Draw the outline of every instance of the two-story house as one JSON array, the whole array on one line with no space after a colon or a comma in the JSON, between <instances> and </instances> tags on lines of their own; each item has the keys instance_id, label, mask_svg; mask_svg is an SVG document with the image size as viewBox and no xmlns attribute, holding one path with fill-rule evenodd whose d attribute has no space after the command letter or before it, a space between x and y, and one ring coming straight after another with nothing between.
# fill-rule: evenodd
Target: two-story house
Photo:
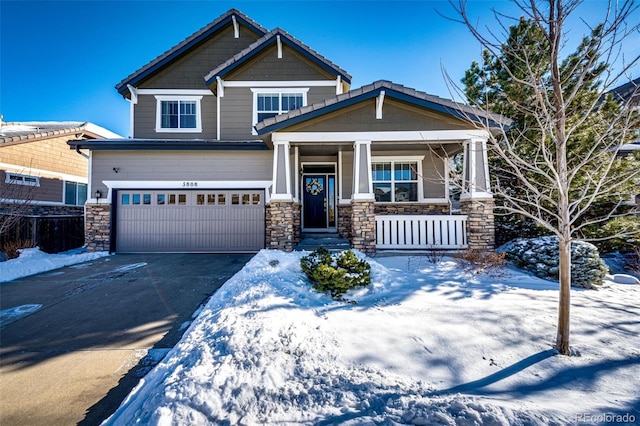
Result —
<instances>
[{"instance_id":1,"label":"two-story house","mask_svg":"<svg viewBox=\"0 0 640 426\"><path fill-rule=\"evenodd\" d=\"M110 139L70 142L71 148L90 155L90 197L86 204L87 242L89 249L123 252L213 252L254 251L264 248L291 250L304 233L335 232L349 239L353 247L368 252L388 248L493 248L493 201L489 186L486 144L488 134L473 122L499 120L481 111L387 81L378 81L352 91L350 74L281 28L270 31L240 12L232 9L121 81L115 88L130 104L131 139ZM452 157L464 153L463 180L459 214L451 214L449 168Z\"/></svg>"}]
</instances>

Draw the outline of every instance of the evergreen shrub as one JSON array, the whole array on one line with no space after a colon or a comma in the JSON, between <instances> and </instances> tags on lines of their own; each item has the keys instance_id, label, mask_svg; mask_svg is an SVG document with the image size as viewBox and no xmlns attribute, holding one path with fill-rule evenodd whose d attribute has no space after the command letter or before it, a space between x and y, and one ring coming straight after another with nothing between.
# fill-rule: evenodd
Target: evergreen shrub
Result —
<instances>
[{"instance_id":1,"label":"evergreen shrub","mask_svg":"<svg viewBox=\"0 0 640 426\"><path fill-rule=\"evenodd\" d=\"M319 248L301 259L301 267L307 276L314 289L323 292L328 292L333 299L341 300L342 295L348 291L358 287L366 286L370 284L370 266L366 261L358 259L352 250L343 251L333 255L325 248Z\"/></svg>"}]
</instances>

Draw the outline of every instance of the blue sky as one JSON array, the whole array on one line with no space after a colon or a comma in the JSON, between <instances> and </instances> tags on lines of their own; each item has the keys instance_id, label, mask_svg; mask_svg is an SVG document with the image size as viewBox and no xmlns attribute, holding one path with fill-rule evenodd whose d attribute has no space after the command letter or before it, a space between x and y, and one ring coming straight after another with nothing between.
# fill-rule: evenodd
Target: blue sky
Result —
<instances>
[{"instance_id":1,"label":"blue sky","mask_svg":"<svg viewBox=\"0 0 640 426\"><path fill-rule=\"evenodd\" d=\"M443 18L439 13L453 16L454 12L447 1L302 1L72 1L0 1L0 112L6 121L89 121L125 136L129 136L129 106L113 87L124 78L233 7L238 9L268 29L281 27L353 75L352 88L384 79L446 98L452 98L443 76L443 67L457 83L473 59L479 58L481 48L462 25ZM602 0L587 0L570 26L572 41L576 42L587 30L577 17L593 22L604 15L607 3ZM470 15L478 18L481 25L496 25L490 8L514 14L513 3L502 0L492 1L470 0ZM640 37L636 34L629 41L630 53L637 56ZM640 72L636 66L633 77L638 77Z\"/></svg>"}]
</instances>

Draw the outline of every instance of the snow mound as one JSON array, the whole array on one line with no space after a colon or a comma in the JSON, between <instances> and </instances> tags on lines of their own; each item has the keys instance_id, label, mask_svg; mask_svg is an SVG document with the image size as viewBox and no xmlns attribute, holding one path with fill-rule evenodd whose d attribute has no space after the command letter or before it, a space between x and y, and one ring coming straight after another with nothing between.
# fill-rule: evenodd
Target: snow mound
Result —
<instances>
[{"instance_id":1,"label":"snow mound","mask_svg":"<svg viewBox=\"0 0 640 426\"><path fill-rule=\"evenodd\" d=\"M69 251L56 254L48 254L42 251L38 248L29 248L27 249L22 249L18 258L9 260L5 262L0 262L0 283L11 281L20 278L80 263L85 262L109 255L109 252L86 252L85 248L74 249Z\"/></svg>"}]
</instances>

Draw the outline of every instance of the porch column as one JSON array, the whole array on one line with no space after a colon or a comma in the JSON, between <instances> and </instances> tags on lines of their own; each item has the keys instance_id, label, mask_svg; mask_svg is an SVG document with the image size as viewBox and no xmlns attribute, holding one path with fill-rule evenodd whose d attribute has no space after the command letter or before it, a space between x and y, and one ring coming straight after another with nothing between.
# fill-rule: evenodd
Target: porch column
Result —
<instances>
[{"instance_id":1,"label":"porch column","mask_svg":"<svg viewBox=\"0 0 640 426\"><path fill-rule=\"evenodd\" d=\"M375 199L374 195L371 174L371 141L360 140L355 142L354 147L354 179L352 199L351 226L351 241L353 248L368 253L375 253L376 236L374 203Z\"/></svg>"},{"instance_id":2,"label":"porch column","mask_svg":"<svg viewBox=\"0 0 640 426\"><path fill-rule=\"evenodd\" d=\"M272 190L267 215L267 227L266 231L267 237L267 248L288 251L292 251L295 244L299 236L300 212L299 204L295 203L293 198L291 184L290 151L290 145L288 141L274 141L273 178Z\"/></svg>"},{"instance_id":3,"label":"porch column","mask_svg":"<svg viewBox=\"0 0 640 426\"><path fill-rule=\"evenodd\" d=\"M274 200L291 201L293 198L291 188L290 150L290 145L288 141L276 141L274 145L273 174L273 181L271 199Z\"/></svg>"},{"instance_id":4,"label":"porch column","mask_svg":"<svg viewBox=\"0 0 640 426\"><path fill-rule=\"evenodd\" d=\"M494 202L490 187L487 148L487 138L473 138L464 142L463 183L462 193L460 199L461 213L467 215L467 241L469 249L476 249L486 251L495 250Z\"/></svg>"}]
</instances>

